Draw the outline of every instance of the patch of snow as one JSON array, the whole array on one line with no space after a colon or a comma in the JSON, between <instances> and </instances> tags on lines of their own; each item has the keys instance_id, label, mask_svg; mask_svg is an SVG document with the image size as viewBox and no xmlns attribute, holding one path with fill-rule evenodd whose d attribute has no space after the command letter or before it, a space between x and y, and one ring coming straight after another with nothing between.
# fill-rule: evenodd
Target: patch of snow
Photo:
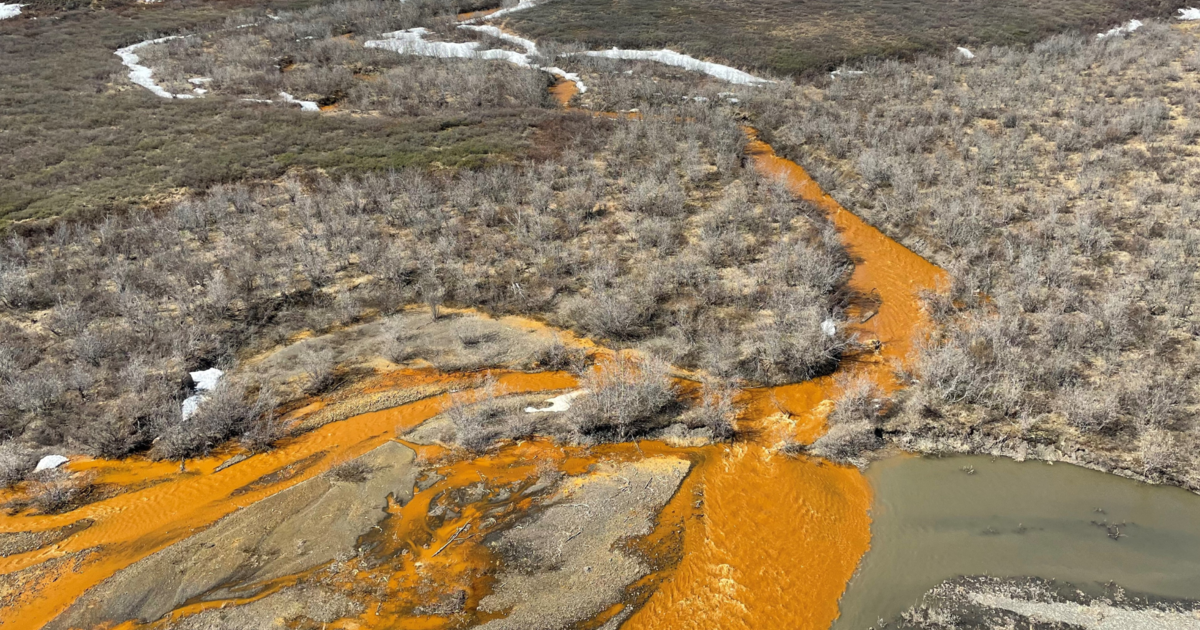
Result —
<instances>
[{"instance_id":1,"label":"patch of snow","mask_svg":"<svg viewBox=\"0 0 1200 630\"><path fill-rule=\"evenodd\" d=\"M825 319L821 324L821 329L824 334L829 337L834 337L837 333L837 327L836 322L830 319Z\"/></svg>"},{"instance_id":2,"label":"patch of snow","mask_svg":"<svg viewBox=\"0 0 1200 630\"><path fill-rule=\"evenodd\" d=\"M518 4L512 7L502 9L491 14L467 21L472 22L482 20L491 20L502 16L532 8L538 4L532 0L520 0Z\"/></svg>"},{"instance_id":3,"label":"patch of snow","mask_svg":"<svg viewBox=\"0 0 1200 630\"><path fill-rule=\"evenodd\" d=\"M579 93L584 93L587 91L587 87L582 81L578 74L576 73L567 72L557 67L543 67L540 69L551 74L559 77L565 80L570 81L576 84Z\"/></svg>"},{"instance_id":4,"label":"patch of snow","mask_svg":"<svg viewBox=\"0 0 1200 630\"><path fill-rule=\"evenodd\" d=\"M196 97L192 94L172 94L153 81L152 74L152 69L139 63L140 59L136 53L137 50L150 45L161 43L185 37L181 35L173 35L136 43L118 50L114 53L121 58L123 64L130 69L128 75L131 82L142 87L163 98L170 98L189 99Z\"/></svg>"},{"instance_id":5,"label":"patch of snow","mask_svg":"<svg viewBox=\"0 0 1200 630\"><path fill-rule=\"evenodd\" d=\"M838 69L831 72L830 75L831 77L836 78L845 76L848 77L853 77L865 75L865 71L857 70L850 70Z\"/></svg>"},{"instance_id":6,"label":"patch of snow","mask_svg":"<svg viewBox=\"0 0 1200 630\"><path fill-rule=\"evenodd\" d=\"M978 604L1010 611L1045 622L1060 623L1089 630L1200 630L1200 619L1190 613L1172 612L1151 609L1135 610L1112 606L1102 601L1097 601L1086 605L1070 602L1042 602L1023 600L992 594L971 593L970 597Z\"/></svg>"},{"instance_id":7,"label":"patch of snow","mask_svg":"<svg viewBox=\"0 0 1200 630\"><path fill-rule=\"evenodd\" d=\"M68 462L68 458L60 455L48 455L41 458L35 467L34 472L38 472L44 470L54 469Z\"/></svg>"},{"instance_id":8,"label":"patch of snow","mask_svg":"<svg viewBox=\"0 0 1200 630\"><path fill-rule=\"evenodd\" d=\"M536 55L538 51L536 44L531 40L507 33L497 27L485 25L460 24L457 28L481 32L506 42L523 47L528 55Z\"/></svg>"},{"instance_id":9,"label":"patch of snow","mask_svg":"<svg viewBox=\"0 0 1200 630\"><path fill-rule=\"evenodd\" d=\"M957 47L957 53L965 59L969 60L975 58L975 54L968 49L960 46L961 47Z\"/></svg>"},{"instance_id":10,"label":"patch of snow","mask_svg":"<svg viewBox=\"0 0 1200 630\"><path fill-rule=\"evenodd\" d=\"M370 40L364 43L364 47L390 50L398 53L440 58L476 58L479 42L454 43L450 42L433 42L425 41L424 37L431 32L421 26L407 30L384 33L382 40Z\"/></svg>"},{"instance_id":11,"label":"patch of snow","mask_svg":"<svg viewBox=\"0 0 1200 630\"><path fill-rule=\"evenodd\" d=\"M731 67L699 60L687 55L668 50L636 50L620 49L615 48L603 51L590 51L582 53L588 56L627 60L652 61L706 74L731 83L747 85L751 85L772 82Z\"/></svg>"},{"instance_id":12,"label":"patch of snow","mask_svg":"<svg viewBox=\"0 0 1200 630\"><path fill-rule=\"evenodd\" d=\"M189 373L195 384L196 393L184 400L181 405L182 419L186 420L194 414L203 400L207 398L207 392L216 388L224 372L215 368Z\"/></svg>"},{"instance_id":13,"label":"patch of snow","mask_svg":"<svg viewBox=\"0 0 1200 630\"><path fill-rule=\"evenodd\" d=\"M302 111L320 111L320 109L316 102L296 99L290 94L286 92L280 92L280 97L286 102L292 104L299 104Z\"/></svg>"},{"instance_id":14,"label":"patch of snow","mask_svg":"<svg viewBox=\"0 0 1200 630\"><path fill-rule=\"evenodd\" d=\"M201 96L205 95L208 91L207 89L199 88L193 88L193 91L196 95Z\"/></svg>"},{"instance_id":15,"label":"patch of snow","mask_svg":"<svg viewBox=\"0 0 1200 630\"><path fill-rule=\"evenodd\" d=\"M486 33L515 44L521 45L528 52L524 53L500 49L478 50L481 42L431 42L424 39L431 32L422 27L382 34L386 39L366 41L364 47L389 50L402 54L440 58L459 58L508 61L516 66L541 70L574 82L581 93L586 92L587 88L576 73L570 73L556 67L540 67L531 62L530 55L536 54L537 48L535 43L530 40L507 34L495 27L464 24L459 27Z\"/></svg>"},{"instance_id":16,"label":"patch of snow","mask_svg":"<svg viewBox=\"0 0 1200 630\"><path fill-rule=\"evenodd\" d=\"M1097 35L1097 39L1104 39L1118 35L1122 35L1134 32L1135 31L1144 25L1140 20L1134 19L1123 25L1115 27L1103 33Z\"/></svg>"},{"instance_id":17,"label":"patch of snow","mask_svg":"<svg viewBox=\"0 0 1200 630\"><path fill-rule=\"evenodd\" d=\"M570 407L573 400L579 396L587 393L587 390L578 390L545 400L548 406L540 408L529 407L524 408L526 413L557 413L567 411Z\"/></svg>"},{"instance_id":18,"label":"patch of snow","mask_svg":"<svg viewBox=\"0 0 1200 630\"><path fill-rule=\"evenodd\" d=\"M1190 21L1195 20L1200 20L1200 9L1192 8L1181 8L1177 17L1178 19Z\"/></svg>"},{"instance_id":19,"label":"patch of snow","mask_svg":"<svg viewBox=\"0 0 1200 630\"><path fill-rule=\"evenodd\" d=\"M16 17L21 13L21 8L26 5L20 4L12 4L0 3L0 20Z\"/></svg>"},{"instance_id":20,"label":"patch of snow","mask_svg":"<svg viewBox=\"0 0 1200 630\"><path fill-rule=\"evenodd\" d=\"M187 398L182 402L181 411L182 419L185 420L189 419L197 410L200 403L207 397L202 394L196 394Z\"/></svg>"},{"instance_id":21,"label":"patch of snow","mask_svg":"<svg viewBox=\"0 0 1200 630\"><path fill-rule=\"evenodd\" d=\"M209 77L199 77L195 78L188 79L188 82L194 85L200 85L211 82L213 79Z\"/></svg>"},{"instance_id":22,"label":"patch of snow","mask_svg":"<svg viewBox=\"0 0 1200 630\"><path fill-rule=\"evenodd\" d=\"M217 368L212 368L205 370L189 373L195 384L195 389L201 391L210 391L215 389L224 372Z\"/></svg>"}]
</instances>

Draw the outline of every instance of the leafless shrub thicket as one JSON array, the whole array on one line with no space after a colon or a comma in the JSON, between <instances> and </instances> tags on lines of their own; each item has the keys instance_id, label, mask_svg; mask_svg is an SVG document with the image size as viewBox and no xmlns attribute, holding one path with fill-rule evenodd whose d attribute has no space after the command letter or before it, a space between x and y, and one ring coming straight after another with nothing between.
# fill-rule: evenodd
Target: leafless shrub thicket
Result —
<instances>
[{"instance_id":1,"label":"leafless shrub thicket","mask_svg":"<svg viewBox=\"0 0 1200 630\"><path fill-rule=\"evenodd\" d=\"M761 89L752 105L778 149L798 159L841 201L916 251L945 267L954 276L950 295L929 298L940 333L925 345L916 364L915 406L924 422L940 423L943 412L954 410L989 419L990 435L1046 440L1023 431L1054 418L1066 421L1052 440L1115 453L1133 453L1139 432L1155 436L1152 451L1162 452L1166 434L1185 452L1195 441L1189 418L1196 408L1197 335L1200 331L1195 255L1200 252L1200 169L1195 144L1200 128L1200 93L1196 79L1197 40L1193 28L1152 23L1133 34L1102 39L1060 34L1032 47L981 49L974 60L930 55L911 63L885 62L864 66L865 75L832 80L818 89L783 85Z\"/></svg>"},{"instance_id":2,"label":"leafless shrub thicket","mask_svg":"<svg viewBox=\"0 0 1200 630\"><path fill-rule=\"evenodd\" d=\"M379 38L382 33L424 26L434 32L428 37L438 41L480 41L480 50L512 46L497 39L454 27L455 4L439 0L396 2L376 0L350 0L267 17L250 12L229 18L225 28L139 49L140 62L154 69L156 81L176 93L191 93L196 86L189 79L209 79L198 86L217 95L274 100L283 91L299 99L360 111L374 111L393 116L416 116L473 111L483 108L539 107L550 102L546 89L552 80L546 73L500 61L423 58L362 46L366 40Z\"/></svg>"},{"instance_id":3,"label":"leafless shrub thicket","mask_svg":"<svg viewBox=\"0 0 1200 630\"><path fill-rule=\"evenodd\" d=\"M0 488L7 488L21 481L35 467L37 459L33 451L14 442L0 443Z\"/></svg>"},{"instance_id":4,"label":"leafless shrub thicket","mask_svg":"<svg viewBox=\"0 0 1200 630\"><path fill-rule=\"evenodd\" d=\"M611 361L603 363L583 376L580 385L587 392L574 400L569 410L565 413L570 429L578 441L607 440L623 441L666 426L670 417L664 413L676 400L676 390L669 376L670 366L660 359L651 357L640 361L621 353Z\"/></svg>"},{"instance_id":5,"label":"leafless shrub thicket","mask_svg":"<svg viewBox=\"0 0 1200 630\"><path fill-rule=\"evenodd\" d=\"M531 314L619 345L639 345L679 363L736 378L775 382L799 380L831 368L842 341L821 334L820 322L842 317L841 286L850 266L831 225L776 185L739 165L743 138L735 125L696 102L672 114L619 122L580 116L557 157L543 162L437 174L415 169L351 179L289 179L275 184L219 186L158 212L139 211L90 224L62 221L52 233L10 238L0 251L0 440L70 447L112 457L144 448L163 458L189 457L233 436L261 448L278 433L270 410L280 401L253 382L225 381L188 421L179 416L186 371L235 364L237 357L265 350L303 329L325 330L422 302L475 307L494 313ZM612 428L599 415L580 421L587 431L629 431L661 402L653 396L640 413L624 413ZM331 363L316 355L306 367L311 392L329 386ZM546 367L579 369L581 361L572 351L546 351ZM596 398L596 414L612 406ZM629 402L614 392L613 406Z\"/></svg>"},{"instance_id":6,"label":"leafless shrub thicket","mask_svg":"<svg viewBox=\"0 0 1200 630\"><path fill-rule=\"evenodd\" d=\"M704 381L698 403L681 418L690 429L706 429L710 431L714 440L723 441L732 439L737 431L737 418L741 408L735 401L739 391L733 384L727 381L710 377Z\"/></svg>"},{"instance_id":7,"label":"leafless shrub thicket","mask_svg":"<svg viewBox=\"0 0 1200 630\"><path fill-rule=\"evenodd\" d=\"M842 391L835 402L835 406L827 418L829 430L814 442L808 450L819 457L841 462L861 460L865 453L883 446L882 433L883 415L888 411L890 403L875 383L865 376L851 379L843 379L838 383Z\"/></svg>"}]
</instances>

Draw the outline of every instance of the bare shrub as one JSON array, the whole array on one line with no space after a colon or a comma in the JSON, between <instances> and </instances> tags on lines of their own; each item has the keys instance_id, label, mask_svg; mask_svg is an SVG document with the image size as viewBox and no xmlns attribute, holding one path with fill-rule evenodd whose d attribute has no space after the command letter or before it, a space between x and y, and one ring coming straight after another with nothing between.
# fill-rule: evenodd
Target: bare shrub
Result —
<instances>
[{"instance_id":1,"label":"bare shrub","mask_svg":"<svg viewBox=\"0 0 1200 630\"><path fill-rule=\"evenodd\" d=\"M866 453L883 445L880 433L881 421L889 403L883 393L873 381L863 376L850 379L839 379L838 386L842 391L827 419L828 431L814 442L809 449L812 454L835 461L844 463L860 459Z\"/></svg>"},{"instance_id":2,"label":"bare shrub","mask_svg":"<svg viewBox=\"0 0 1200 630\"><path fill-rule=\"evenodd\" d=\"M165 421L160 436L153 444L151 455L160 459L182 459L206 454L224 440L249 430L254 437L260 429L254 425L265 414L270 413L277 401L262 392L251 393L248 384L236 378L224 378L199 405L194 413L187 419L175 414Z\"/></svg>"},{"instance_id":3,"label":"bare shrub","mask_svg":"<svg viewBox=\"0 0 1200 630\"><path fill-rule=\"evenodd\" d=\"M301 363L304 373L304 391L309 394L317 394L323 392L333 383L336 364L332 352L328 350L305 353L301 359Z\"/></svg>"},{"instance_id":4,"label":"bare shrub","mask_svg":"<svg viewBox=\"0 0 1200 630\"><path fill-rule=\"evenodd\" d=\"M0 488L7 488L23 480L35 467L37 459L34 452L10 441L0 444Z\"/></svg>"},{"instance_id":5,"label":"bare shrub","mask_svg":"<svg viewBox=\"0 0 1200 630\"><path fill-rule=\"evenodd\" d=\"M500 440L522 437L523 430L519 426L521 418L515 416L504 408L503 404L499 399L505 392L503 387L493 376L487 375L477 388L451 395L450 407L445 412L454 425L457 443L470 451L481 452L493 446Z\"/></svg>"},{"instance_id":6,"label":"bare shrub","mask_svg":"<svg viewBox=\"0 0 1200 630\"><path fill-rule=\"evenodd\" d=\"M701 427L709 429L715 440L724 441L731 440L737 432L737 419L740 409L734 402L739 391L731 382L709 378L704 381L699 403L686 414L684 419L691 428Z\"/></svg>"},{"instance_id":7,"label":"bare shrub","mask_svg":"<svg viewBox=\"0 0 1200 630\"><path fill-rule=\"evenodd\" d=\"M334 480L347 483L361 483L369 479L372 469L368 464L359 459L355 459L340 464L331 469L328 473Z\"/></svg>"},{"instance_id":8,"label":"bare shrub","mask_svg":"<svg viewBox=\"0 0 1200 630\"><path fill-rule=\"evenodd\" d=\"M581 386L587 393L578 397L566 413L566 417L574 432L583 440L599 436L614 435L620 441L664 427L664 412L676 402L676 389L669 376L669 366L657 358L638 359L619 353L613 360L600 364L581 379Z\"/></svg>"},{"instance_id":9,"label":"bare shrub","mask_svg":"<svg viewBox=\"0 0 1200 630\"><path fill-rule=\"evenodd\" d=\"M541 348L535 356L534 363L537 368L545 370L567 371L575 373L581 373L587 363L587 350L574 346L569 346L563 343L559 335L555 334L552 340Z\"/></svg>"},{"instance_id":10,"label":"bare shrub","mask_svg":"<svg viewBox=\"0 0 1200 630\"><path fill-rule=\"evenodd\" d=\"M90 481L86 475L80 474L73 474L61 468L43 471L37 474L29 490L29 502L39 514L55 514L67 509L89 489Z\"/></svg>"}]
</instances>

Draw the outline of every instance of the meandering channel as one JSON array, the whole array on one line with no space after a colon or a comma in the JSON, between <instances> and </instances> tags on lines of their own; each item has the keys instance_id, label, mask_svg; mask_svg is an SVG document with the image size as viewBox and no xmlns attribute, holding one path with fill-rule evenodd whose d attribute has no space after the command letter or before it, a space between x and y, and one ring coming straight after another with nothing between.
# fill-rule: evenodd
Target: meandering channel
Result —
<instances>
[{"instance_id":1,"label":"meandering channel","mask_svg":"<svg viewBox=\"0 0 1200 630\"><path fill-rule=\"evenodd\" d=\"M541 441L503 449L492 458L457 463L447 485L484 473L497 478L518 475L531 459L555 462L563 469L580 470L601 457L632 458L667 452L691 459L695 467L664 512L653 538L669 535L669 528L683 528L681 562L651 576L652 593L621 627L635 629L791 627L825 629L838 617L838 600L870 543L871 488L859 470L809 458L784 456L773 449L783 438L809 443L823 432L824 416L838 391L831 375L800 384L748 391L742 425L752 437L732 444L679 450L662 445L615 445L586 452ZM78 562L0 610L0 617L20 620L22 627L41 628L86 591L117 571L204 528L232 512L307 479L398 436L441 411L449 399L444 394L386 411L365 414L330 424L286 442L278 448L219 471L218 456L191 463L184 474L172 464L143 461L86 463L106 482L155 484L57 516L0 516L0 531L49 530L87 518L94 524L52 546L0 560L0 574L11 574L56 558L73 558ZM796 164L779 157L748 128L748 154L758 168L781 178L796 195L828 213L856 261L849 288L879 298L878 310L853 327L853 334L880 342L877 354L844 364L840 371L868 375L886 390L897 387L892 370L906 360L914 338L928 325L916 293L938 288L946 274L839 206ZM470 580L465 569L487 561L478 543L457 544L438 555L456 537L465 514L444 523L436 532L407 529L429 505L429 494L404 506L403 528L391 532L393 540L422 539L429 568L447 580ZM510 392L558 391L576 385L568 374L507 374L500 379ZM368 627L408 627L386 601L358 622ZM298 462L307 462L303 469L272 483L252 484ZM553 91L564 106L579 88L574 81L562 81ZM459 376L412 372L410 382L451 382ZM409 584L401 572L389 584L400 595ZM434 459L443 453L427 448L421 454Z\"/></svg>"}]
</instances>

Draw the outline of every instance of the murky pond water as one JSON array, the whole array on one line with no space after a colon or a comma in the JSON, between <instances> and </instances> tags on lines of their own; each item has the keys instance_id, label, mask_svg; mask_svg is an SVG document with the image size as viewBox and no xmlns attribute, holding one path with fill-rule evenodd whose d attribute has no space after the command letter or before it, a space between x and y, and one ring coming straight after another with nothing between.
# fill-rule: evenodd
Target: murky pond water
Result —
<instances>
[{"instance_id":1,"label":"murky pond water","mask_svg":"<svg viewBox=\"0 0 1200 630\"><path fill-rule=\"evenodd\" d=\"M1084 586L1114 582L1130 590L1173 598L1200 598L1200 497L1179 488L1150 485L1070 465L966 456L942 458L898 457L873 464L866 472L875 492L871 547L841 601L841 614L833 630L864 630L881 619L890 620L918 601L923 593L937 583L961 575L1034 576L1065 581Z\"/></svg>"}]
</instances>

